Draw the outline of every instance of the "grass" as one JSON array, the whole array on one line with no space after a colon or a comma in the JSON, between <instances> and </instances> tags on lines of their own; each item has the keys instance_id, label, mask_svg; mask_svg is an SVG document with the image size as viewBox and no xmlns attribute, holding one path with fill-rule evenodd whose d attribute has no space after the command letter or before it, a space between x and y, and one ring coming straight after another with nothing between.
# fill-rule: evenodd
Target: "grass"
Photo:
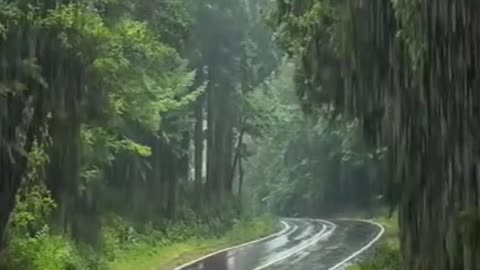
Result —
<instances>
[{"instance_id":1,"label":"grass","mask_svg":"<svg viewBox=\"0 0 480 270\"><path fill-rule=\"evenodd\" d=\"M394 249L400 249L399 238L399 229L398 218L397 214L395 214L391 217L383 217L375 219L374 221L384 226L385 230L385 233L382 240L382 243Z\"/></svg>"},{"instance_id":2,"label":"grass","mask_svg":"<svg viewBox=\"0 0 480 270\"><path fill-rule=\"evenodd\" d=\"M348 269L351 270L399 270L401 264L400 255L399 232L398 219L397 215L393 215L393 216L389 218L385 217L378 218L374 220L376 222L384 226L385 232L377 248L376 248L374 256L370 258L365 261L353 266Z\"/></svg>"},{"instance_id":3,"label":"grass","mask_svg":"<svg viewBox=\"0 0 480 270\"><path fill-rule=\"evenodd\" d=\"M200 257L219 250L266 236L278 230L278 225L275 219L271 217L266 216L246 221L242 221L238 223L222 237L218 238L194 238L167 246L161 246L153 247L149 245L141 246L131 250L126 251L122 254L120 254L119 259L110 263L109 268L117 270L170 270L176 266L186 263Z\"/></svg>"}]
</instances>

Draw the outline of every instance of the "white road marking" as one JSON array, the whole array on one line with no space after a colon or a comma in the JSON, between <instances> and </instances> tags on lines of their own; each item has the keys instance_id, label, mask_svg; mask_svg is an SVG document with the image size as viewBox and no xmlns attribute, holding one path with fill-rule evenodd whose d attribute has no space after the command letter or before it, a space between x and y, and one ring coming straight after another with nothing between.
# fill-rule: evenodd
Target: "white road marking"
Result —
<instances>
[{"instance_id":1,"label":"white road marking","mask_svg":"<svg viewBox=\"0 0 480 270\"><path fill-rule=\"evenodd\" d=\"M306 237L311 233L314 228L314 226L312 222L309 222L309 223L306 229L301 232L303 233L301 233L292 240L297 240L297 241L302 239Z\"/></svg>"},{"instance_id":2,"label":"white road marking","mask_svg":"<svg viewBox=\"0 0 480 270\"><path fill-rule=\"evenodd\" d=\"M296 231L297 231L299 227L297 226L299 225L294 224L293 227L294 228L287 233L288 234L281 235L281 237L286 237L292 234Z\"/></svg>"},{"instance_id":3,"label":"white road marking","mask_svg":"<svg viewBox=\"0 0 480 270\"><path fill-rule=\"evenodd\" d=\"M255 268L254 270L259 270L264 269L274 264L284 260L296 254L309 247L328 236L331 235L336 228L336 225L328 221L322 220L316 220L321 222L326 223L331 226L329 231L325 232L327 230L327 226L323 225L322 230L310 239L299 244L285 251L278 253L274 258L270 260L266 263L260 266Z\"/></svg>"},{"instance_id":4,"label":"white road marking","mask_svg":"<svg viewBox=\"0 0 480 270\"><path fill-rule=\"evenodd\" d=\"M182 265L175 268L174 270L180 270L194 264L213 256L225 252L235 249L241 248L250 245L267 240L271 238L279 237L286 233L291 227L287 222L281 221L281 222L284 227L281 231L278 232L260 239L259 239L242 244L227 248L215 252L204 256L195 260ZM290 234L297 229L297 228L296 224L294 228L294 229L287 234L288 235Z\"/></svg>"},{"instance_id":5,"label":"white road marking","mask_svg":"<svg viewBox=\"0 0 480 270\"><path fill-rule=\"evenodd\" d=\"M269 248L273 250L274 249L281 246L285 245L286 242L288 242L288 236L294 233L295 232L299 229L299 226L295 224L292 226L291 227L292 229L288 231L288 233L278 236L275 240L276 241L270 244L272 245L269 245ZM227 254L227 256L232 256L237 255L234 253L230 255ZM280 239L285 239L284 241L280 241ZM292 220L290 219L284 219L287 220ZM235 249L231 249L232 251Z\"/></svg>"},{"instance_id":6,"label":"white road marking","mask_svg":"<svg viewBox=\"0 0 480 270\"><path fill-rule=\"evenodd\" d=\"M299 257L294 260L290 262L292 263L290 264L294 264L302 260L309 255L310 255L310 252L302 252L301 255L297 256Z\"/></svg>"},{"instance_id":7,"label":"white road marking","mask_svg":"<svg viewBox=\"0 0 480 270\"><path fill-rule=\"evenodd\" d=\"M384 233L385 232L385 228L380 224L368 220L354 219L339 219L337 220L357 221L362 222L369 223L376 226L380 228L380 231L373 240L372 240L366 245L359 250L343 260L332 267L327 270L335 270L344 265L348 262L357 257L362 253L368 249L379 240Z\"/></svg>"},{"instance_id":8,"label":"white road marking","mask_svg":"<svg viewBox=\"0 0 480 270\"><path fill-rule=\"evenodd\" d=\"M333 223L326 220L314 219L308 219L312 221L318 221L328 225L329 226L323 225L321 231L313 236L312 238L297 245L278 254L266 263L252 270L259 270L264 269L274 264L284 260L298 253L315 244L319 241L331 235L335 230L337 226ZM299 229L297 225L290 226L287 222L281 221L284 227L281 231L266 237L246 243L224 249L207 255L178 267L173 270L179 270L221 253L240 248L260 242L264 241L271 238L287 236ZM367 244L357 251L332 267L327 270L335 270L357 257L368 249L379 240L386 230L382 225L368 220L356 219L348 219L336 219L339 220L348 220L369 223L380 228L380 232ZM294 261L299 261L309 255L306 252ZM297 220L304 220L306 219L295 219ZM291 220L296 220L294 219L288 219ZM330 228L326 227L330 226Z\"/></svg>"}]
</instances>

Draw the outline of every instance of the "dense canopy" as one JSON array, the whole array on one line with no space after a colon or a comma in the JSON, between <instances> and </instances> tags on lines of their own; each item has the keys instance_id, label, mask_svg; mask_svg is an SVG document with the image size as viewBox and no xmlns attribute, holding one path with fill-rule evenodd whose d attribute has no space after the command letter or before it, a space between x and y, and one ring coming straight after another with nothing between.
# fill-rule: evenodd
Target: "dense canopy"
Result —
<instances>
[{"instance_id":1,"label":"dense canopy","mask_svg":"<svg viewBox=\"0 0 480 270\"><path fill-rule=\"evenodd\" d=\"M181 0L0 0L0 270L126 269L149 256L153 263L147 267L157 267L159 254L170 248L182 250L198 240L227 239L232 243L261 236L275 229L275 216L332 217L339 215L378 217L387 206L391 215L398 211L401 251L394 250L391 264L407 270L479 270L479 159L477 138L480 134L477 98L480 58L479 4L470 0ZM171 268L184 254L176 250L162 267ZM370 266L361 270L384 269Z\"/></svg>"},{"instance_id":2,"label":"dense canopy","mask_svg":"<svg viewBox=\"0 0 480 270\"><path fill-rule=\"evenodd\" d=\"M389 147L388 157L391 173L392 202L398 204L400 213L401 237L406 269L479 269L477 237L478 223L478 187L476 137L478 137L476 99L478 59L477 51L478 39L477 18L479 6L472 1L434 1L404 0L392 1L370 0L361 1L279 1L278 22L279 35L289 51L301 58L298 88L307 105L333 104L338 112L358 117L363 126L365 137L375 145ZM332 89L332 84L341 86Z\"/></svg>"}]
</instances>

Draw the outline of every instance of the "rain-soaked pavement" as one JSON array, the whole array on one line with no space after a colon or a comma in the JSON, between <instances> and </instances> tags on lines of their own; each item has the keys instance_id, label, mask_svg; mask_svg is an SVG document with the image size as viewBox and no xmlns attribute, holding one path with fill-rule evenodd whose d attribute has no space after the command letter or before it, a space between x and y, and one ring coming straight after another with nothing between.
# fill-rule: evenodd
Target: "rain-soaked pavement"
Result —
<instances>
[{"instance_id":1,"label":"rain-soaked pavement","mask_svg":"<svg viewBox=\"0 0 480 270\"><path fill-rule=\"evenodd\" d=\"M368 222L351 220L334 220L330 221L310 219L283 219L284 228L281 234L269 239L217 254L195 263L175 270L274 270L343 270L349 262L342 263L348 258L369 245L381 232L381 228Z\"/></svg>"}]
</instances>

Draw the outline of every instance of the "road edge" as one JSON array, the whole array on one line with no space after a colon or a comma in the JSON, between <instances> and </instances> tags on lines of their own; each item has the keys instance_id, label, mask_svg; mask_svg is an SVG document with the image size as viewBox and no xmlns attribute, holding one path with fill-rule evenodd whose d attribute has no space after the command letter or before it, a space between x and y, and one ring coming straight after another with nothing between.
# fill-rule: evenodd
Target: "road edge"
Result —
<instances>
[{"instance_id":1,"label":"road edge","mask_svg":"<svg viewBox=\"0 0 480 270\"><path fill-rule=\"evenodd\" d=\"M353 221L368 223L380 228L380 230L378 234L366 245L332 267L327 270L335 270L349 262L357 257L370 248L377 242L378 242L385 232L385 230L384 226L376 222L370 220L356 219L342 218L338 218L334 220L338 220Z\"/></svg>"},{"instance_id":2,"label":"road edge","mask_svg":"<svg viewBox=\"0 0 480 270\"><path fill-rule=\"evenodd\" d=\"M244 243L229 247L223 249L206 255L181 265L173 269L176 270L181 270L184 268L201 261L213 256L232 250L240 248L257 243L268 240L268 239L273 238L280 236L288 231L291 227L289 224L282 220L281 223L284 227L279 231L277 232L259 239L258 239Z\"/></svg>"},{"instance_id":3,"label":"road edge","mask_svg":"<svg viewBox=\"0 0 480 270\"><path fill-rule=\"evenodd\" d=\"M297 246L297 249L292 252L271 261L265 264L259 266L253 269L254 270L261 270L269 267L277 263L281 262L307 248L316 243L326 236L328 236L332 234L336 229L337 225L327 220L319 219L305 219L303 220L322 222L332 226L332 228L329 232L328 229L326 225L324 224L322 230L310 239L306 241L300 249L299 250Z\"/></svg>"}]
</instances>

